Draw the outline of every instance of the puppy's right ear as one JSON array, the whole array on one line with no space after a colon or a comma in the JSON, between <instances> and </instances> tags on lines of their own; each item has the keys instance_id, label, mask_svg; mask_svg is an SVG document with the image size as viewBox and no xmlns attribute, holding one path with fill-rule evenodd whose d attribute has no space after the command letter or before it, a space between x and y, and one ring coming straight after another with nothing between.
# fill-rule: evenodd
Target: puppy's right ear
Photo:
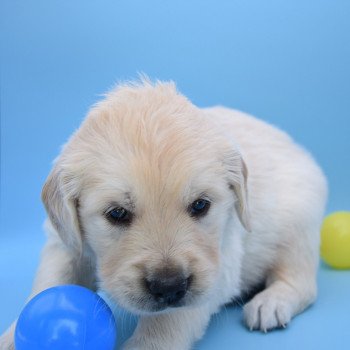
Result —
<instances>
[{"instance_id":1,"label":"puppy's right ear","mask_svg":"<svg viewBox=\"0 0 350 350\"><path fill-rule=\"evenodd\" d=\"M73 177L65 174L63 169L57 163L49 175L43 188L42 193L42 200L44 204L50 220L53 226L57 231L62 240L67 246L81 252L82 244L82 240L78 214L78 209L79 201L76 186L75 187Z\"/></svg>"}]
</instances>

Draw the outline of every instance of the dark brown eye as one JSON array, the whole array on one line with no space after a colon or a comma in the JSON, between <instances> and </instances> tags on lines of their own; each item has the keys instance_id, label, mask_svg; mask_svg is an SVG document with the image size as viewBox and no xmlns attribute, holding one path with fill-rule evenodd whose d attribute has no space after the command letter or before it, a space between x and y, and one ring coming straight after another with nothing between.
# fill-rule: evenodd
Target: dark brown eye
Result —
<instances>
[{"instance_id":1,"label":"dark brown eye","mask_svg":"<svg viewBox=\"0 0 350 350\"><path fill-rule=\"evenodd\" d=\"M122 207L115 207L117 208L113 208L106 212L106 217L109 221L109 222L113 224L128 225L131 223L132 217L132 213L124 208Z\"/></svg>"},{"instance_id":2,"label":"dark brown eye","mask_svg":"<svg viewBox=\"0 0 350 350\"><path fill-rule=\"evenodd\" d=\"M189 207L189 212L192 217L198 218L203 216L206 215L210 207L210 203L208 200L204 199L196 199Z\"/></svg>"}]
</instances>

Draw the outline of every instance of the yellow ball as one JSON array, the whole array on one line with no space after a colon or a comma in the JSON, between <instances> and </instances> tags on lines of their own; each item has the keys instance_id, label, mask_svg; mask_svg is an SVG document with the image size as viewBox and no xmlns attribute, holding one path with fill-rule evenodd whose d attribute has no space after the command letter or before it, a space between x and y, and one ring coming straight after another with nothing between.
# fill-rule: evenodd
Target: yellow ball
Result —
<instances>
[{"instance_id":1,"label":"yellow ball","mask_svg":"<svg viewBox=\"0 0 350 350\"><path fill-rule=\"evenodd\" d=\"M336 212L327 216L324 220L321 230L321 256L326 263L335 268L340 269L345 269L350 268L350 212Z\"/></svg>"}]
</instances>

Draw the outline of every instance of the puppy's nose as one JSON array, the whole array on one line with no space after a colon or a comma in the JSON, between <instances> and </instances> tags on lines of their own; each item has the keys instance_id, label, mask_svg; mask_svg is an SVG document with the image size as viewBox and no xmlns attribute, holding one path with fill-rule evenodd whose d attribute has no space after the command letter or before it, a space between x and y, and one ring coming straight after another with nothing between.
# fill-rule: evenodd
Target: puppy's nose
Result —
<instances>
[{"instance_id":1,"label":"puppy's nose","mask_svg":"<svg viewBox=\"0 0 350 350\"><path fill-rule=\"evenodd\" d=\"M185 295L188 289L190 282L190 278L186 278L181 275L172 275L168 276L160 277L154 279L146 280L146 286L149 292L154 298L157 302L171 306L175 306Z\"/></svg>"}]
</instances>

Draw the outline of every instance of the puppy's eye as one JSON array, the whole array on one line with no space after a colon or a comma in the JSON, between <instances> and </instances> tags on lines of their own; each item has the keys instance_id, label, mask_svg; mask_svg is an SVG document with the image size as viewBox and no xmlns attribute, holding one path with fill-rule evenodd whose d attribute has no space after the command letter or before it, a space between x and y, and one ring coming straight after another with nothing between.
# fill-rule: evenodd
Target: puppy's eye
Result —
<instances>
[{"instance_id":1,"label":"puppy's eye","mask_svg":"<svg viewBox=\"0 0 350 350\"><path fill-rule=\"evenodd\" d=\"M106 218L113 224L118 224L127 225L131 223L132 217L132 213L124 208L122 207L116 207L106 212Z\"/></svg>"},{"instance_id":2,"label":"puppy's eye","mask_svg":"<svg viewBox=\"0 0 350 350\"><path fill-rule=\"evenodd\" d=\"M196 199L189 207L189 212L192 217L194 217L198 218L203 216L206 215L210 207L210 203L208 200L204 199Z\"/></svg>"}]
</instances>

